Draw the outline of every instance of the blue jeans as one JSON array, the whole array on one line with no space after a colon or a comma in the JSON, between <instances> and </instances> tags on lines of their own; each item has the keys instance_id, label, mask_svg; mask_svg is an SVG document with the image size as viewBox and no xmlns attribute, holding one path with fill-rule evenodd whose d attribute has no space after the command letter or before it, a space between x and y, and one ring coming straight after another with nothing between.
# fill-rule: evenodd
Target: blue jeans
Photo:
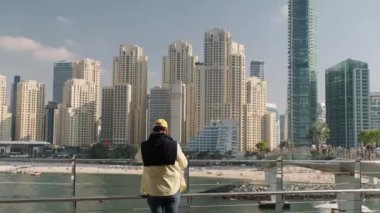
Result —
<instances>
[{"instance_id":1,"label":"blue jeans","mask_svg":"<svg viewBox=\"0 0 380 213\"><path fill-rule=\"evenodd\" d=\"M179 191L178 193L175 194L171 196L147 196L147 201L152 213L177 213L181 198L180 195Z\"/></svg>"}]
</instances>

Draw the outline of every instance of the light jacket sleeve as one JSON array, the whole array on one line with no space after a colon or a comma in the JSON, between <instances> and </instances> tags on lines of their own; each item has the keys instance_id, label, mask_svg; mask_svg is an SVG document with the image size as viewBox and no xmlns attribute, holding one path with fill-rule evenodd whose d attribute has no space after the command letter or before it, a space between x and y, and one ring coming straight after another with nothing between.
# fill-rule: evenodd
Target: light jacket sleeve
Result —
<instances>
[{"instance_id":1,"label":"light jacket sleeve","mask_svg":"<svg viewBox=\"0 0 380 213\"><path fill-rule=\"evenodd\" d=\"M179 144L177 146L177 160L180 168L183 170L188 166L188 162Z\"/></svg>"},{"instance_id":2,"label":"light jacket sleeve","mask_svg":"<svg viewBox=\"0 0 380 213\"><path fill-rule=\"evenodd\" d=\"M135 156L135 158L136 162L141 163L143 163L141 150L141 146L138 150L138 151Z\"/></svg>"}]
</instances>

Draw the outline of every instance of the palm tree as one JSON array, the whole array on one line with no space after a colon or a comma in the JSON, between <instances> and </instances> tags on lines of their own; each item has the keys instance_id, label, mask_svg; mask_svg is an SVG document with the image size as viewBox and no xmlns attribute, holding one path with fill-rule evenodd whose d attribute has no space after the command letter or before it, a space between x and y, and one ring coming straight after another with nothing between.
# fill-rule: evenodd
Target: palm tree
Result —
<instances>
[{"instance_id":1,"label":"palm tree","mask_svg":"<svg viewBox=\"0 0 380 213\"><path fill-rule=\"evenodd\" d=\"M322 142L327 140L329 137L330 131L326 123L324 123L317 121L310 127L307 137L309 139L310 143L311 144L315 144L319 152L319 146Z\"/></svg>"}]
</instances>

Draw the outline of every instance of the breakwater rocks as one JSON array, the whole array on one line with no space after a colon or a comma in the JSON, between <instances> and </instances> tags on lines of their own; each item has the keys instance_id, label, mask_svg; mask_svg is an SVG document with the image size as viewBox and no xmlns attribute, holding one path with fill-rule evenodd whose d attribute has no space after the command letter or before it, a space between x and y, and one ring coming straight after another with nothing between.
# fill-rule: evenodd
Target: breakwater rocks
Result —
<instances>
[{"instance_id":1,"label":"breakwater rocks","mask_svg":"<svg viewBox=\"0 0 380 213\"><path fill-rule=\"evenodd\" d=\"M269 186L263 185L253 184L249 184L237 185L231 184L233 185L226 185L218 187L203 191L202 193L229 193L250 192L262 192L269 191ZM283 190L290 191L296 191L317 190L334 190L335 186L332 184L297 184L294 183L290 184L286 184ZM285 200L299 200L320 199L326 199L324 198L333 199L337 196L333 193L329 193L327 194L308 194L304 195L296 194L290 194L285 196ZM247 195L249 196L237 197L222 197L225 199L234 199L255 200L270 200L270 195ZM376 188L373 184L369 184L365 183L367 184L361 184L364 189ZM367 193L363 195L367 198L380 197L380 194L369 194Z\"/></svg>"}]
</instances>

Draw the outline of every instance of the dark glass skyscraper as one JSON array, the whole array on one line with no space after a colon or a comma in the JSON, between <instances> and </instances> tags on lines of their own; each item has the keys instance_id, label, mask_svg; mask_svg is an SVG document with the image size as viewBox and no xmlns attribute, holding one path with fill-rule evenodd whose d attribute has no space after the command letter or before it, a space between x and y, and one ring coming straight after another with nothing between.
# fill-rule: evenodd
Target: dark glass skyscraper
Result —
<instances>
[{"instance_id":1,"label":"dark glass skyscraper","mask_svg":"<svg viewBox=\"0 0 380 213\"><path fill-rule=\"evenodd\" d=\"M355 147L358 145L358 136L363 129L369 129L369 87L369 71L367 63L350 59L348 59L326 70L326 117L327 123L330 129L330 136L328 142L334 146Z\"/></svg>"},{"instance_id":2,"label":"dark glass skyscraper","mask_svg":"<svg viewBox=\"0 0 380 213\"><path fill-rule=\"evenodd\" d=\"M288 17L289 15L288 32L289 48L288 52L289 56L288 61L288 86L287 105L288 121L289 141L294 143L297 146L305 146L309 145L307 138L307 134L310 127L316 120L317 114L317 90L316 67L315 40L315 32L314 19L315 13L313 0L289 0L288 5Z\"/></svg>"},{"instance_id":3,"label":"dark glass skyscraper","mask_svg":"<svg viewBox=\"0 0 380 213\"><path fill-rule=\"evenodd\" d=\"M54 70L53 89L53 101L60 103L62 103L63 95L63 89L64 83L68 80L72 78L73 66L73 62L61 61L60 62L54 63Z\"/></svg>"},{"instance_id":4,"label":"dark glass skyscraper","mask_svg":"<svg viewBox=\"0 0 380 213\"><path fill-rule=\"evenodd\" d=\"M21 77L19 76L14 76L14 80L12 85L11 94L11 108L12 116L11 133L11 139L14 140L15 140L16 128L16 111L17 93L17 84L21 81Z\"/></svg>"},{"instance_id":5,"label":"dark glass skyscraper","mask_svg":"<svg viewBox=\"0 0 380 213\"><path fill-rule=\"evenodd\" d=\"M252 60L250 63L250 76L254 76L259 78L259 79L263 81L265 80L264 65L264 61L262 60Z\"/></svg>"},{"instance_id":6,"label":"dark glass skyscraper","mask_svg":"<svg viewBox=\"0 0 380 213\"><path fill-rule=\"evenodd\" d=\"M54 124L54 111L58 108L58 104L57 102L49 101L47 105L45 106L44 123L45 121L44 134L45 141L52 143L53 143Z\"/></svg>"}]
</instances>

